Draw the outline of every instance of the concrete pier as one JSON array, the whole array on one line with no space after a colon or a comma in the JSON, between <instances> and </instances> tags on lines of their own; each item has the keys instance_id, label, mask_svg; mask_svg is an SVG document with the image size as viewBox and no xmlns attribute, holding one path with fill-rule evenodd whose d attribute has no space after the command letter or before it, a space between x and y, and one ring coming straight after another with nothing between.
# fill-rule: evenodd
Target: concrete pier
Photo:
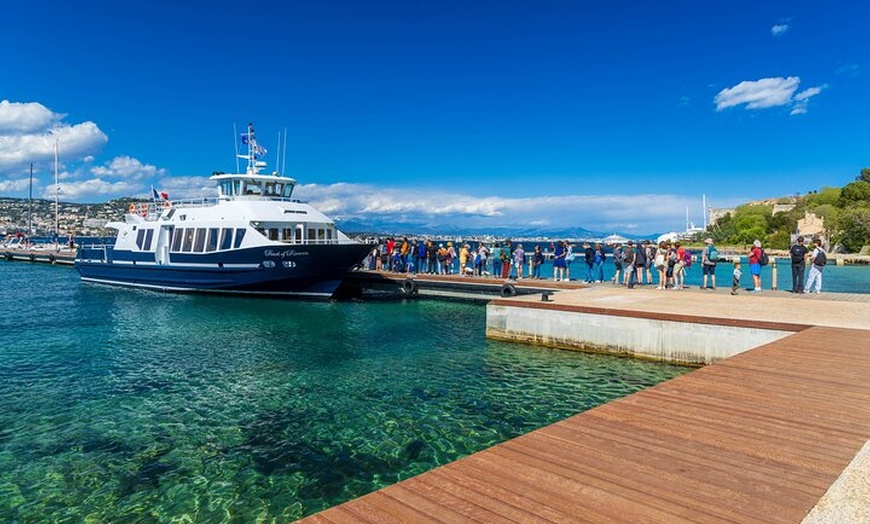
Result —
<instances>
[{"instance_id":1,"label":"concrete pier","mask_svg":"<svg viewBox=\"0 0 870 524\"><path fill-rule=\"evenodd\" d=\"M839 300L845 298L856 300L853 295L814 295L812 300L798 300L789 294L732 295L698 290L666 290L644 289L626 290L620 287L598 287L555 293L547 303L536 297L498 298L487 305L487 337L561 348L601 352L692 365L710 364L814 326L867 329L870 325L870 302Z\"/></svg>"}]
</instances>

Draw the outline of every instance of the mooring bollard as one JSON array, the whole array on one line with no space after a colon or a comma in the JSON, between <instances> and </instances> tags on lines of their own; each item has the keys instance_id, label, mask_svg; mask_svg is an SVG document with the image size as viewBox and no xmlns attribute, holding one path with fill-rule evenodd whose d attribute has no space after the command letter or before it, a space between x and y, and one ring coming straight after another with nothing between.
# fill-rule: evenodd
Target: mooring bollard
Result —
<instances>
[{"instance_id":1,"label":"mooring bollard","mask_svg":"<svg viewBox=\"0 0 870 524\"><path fill-rule=\"evenodd\" d=\"M772 261L772 278L771 289L775 291L776 290L778 289L777 282L777 263L775 257Z\"/></svg>"}]
</instances>

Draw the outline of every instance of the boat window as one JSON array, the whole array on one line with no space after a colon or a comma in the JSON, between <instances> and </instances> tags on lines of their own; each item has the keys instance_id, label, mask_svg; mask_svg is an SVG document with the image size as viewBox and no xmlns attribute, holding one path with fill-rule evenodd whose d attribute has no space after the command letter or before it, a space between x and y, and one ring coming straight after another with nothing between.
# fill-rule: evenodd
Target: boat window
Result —
<instances>
[{"instance_id":1,"label":"boat window","mask_svg":"<svg viewBox=\"0 0 870 524\"><path fill-rule=\"evenodd\" d=\"M232 181L228 180L223 180L225 181L221 181L220 186L221 194L224 196L232 196Z\"/></svg>"},{"instance_id":2,"label":"boat window","mask_svg":"<svg viewBox=\"0 0 870 524\"><path fill-rule=\"evenodd\" d=\"M321 243L323 243L326 237L324 229L318 229L318 241Z\"/></svg>"},{"instance_id":3,"label":"boat window","mask_svg":"<svg viewBox=\"0 0 870 524\"><path fill-rule=\"evenodd\" d=\"M239 180L234 180L232 181L233 189L232 194L236 196L241 194L241 189L240 191L241 185L241 181Z\"/></svg>"},{"instance_id":4,"label":"boat window","mask_svg":"<svg viewBox=\"0 0 870 524\"><path fill-rule=\"evenodd\" d=\"M176 252L180 251L181 247L182 240L184 235L184 228L175 228L172 244L172 252Z\"/></svg>"},{"instance_id":5,"label":"boat window","mask_svg":"<svg viewBox=\"0 0 870 524\"><path fill-rule=\"evenodd\" d=\"M152 229L148 229L146 233L146 236L143 248L141 248L145 251L150 251L153 238L154 230Z\"/></svg>"},{"instance_id":6,"label":"boat window","mask_svg":"<svg viewBox=\"0 0 870 524\"><path fill-rule=\"evenodd\" d=\"M205 240L206 234L206 228L196 228L196 235L194 245L194 252L202 252L204 247Z\"/></svg>"},{"instance_id":7,"label":"boat window","mask_svg":"<svg viewBox=\"0 0 870 524\"><path fill-rule=\"evenodd\" d=\"M296 232L295 241L297 243L302 243L304 239L304 228L302 224L298 224L296 228Z\"/></svg>"},{"instance_id":8,"label":"boat window","mask_svg":"<svg viewBox=\"0 0 870 524\"><path fill-rule=\"evenodd\" d=\"M294 229L290 228L283 228L282 233L281 240L285 242L291 242L293 239L293 235Z\"/></svg>"},{"instance_id":9,"label":"boat window","mask_svg":"<svg viewBox=\"0 0 870 524\"><path fill-rule=\"evenodd\" d=\"M244 229L236 229L235 239L234 246L235 248L239 248L242 243L246 230Z\"/></svg>"},{"instance_id":10,"label":"boat window","mask_svg":"<svg viewBox=\"0 0 870 524\"><path fill-rule=\"evenodd\" d=\"M280 193L276 193L276 187L275 183L267 182L265 185L265 189L264 194L267 196L275 196Z\"/></svg>"},{"instance_id":11,"label":"boat window","mask_svg":"<svg viewBox=\"0 0 870 524\"><path fill-rule=\"evenodd\" d=\"M285 198L290 198L292 194L293 188L293 184L285 184L283 188L282 196Z\"/></svg>"},{"instance_id":12,"label":"boat window","mask_svg":"<svg viewBox=\"0 0 870 524\"><path fill-rule=\"evenodd\" d=\"M260 185L256 182L250 181L245 181L245 188L244 195L259 195L262 193L262 189Z\"/></svg>"},{"instance_id":13,"label":"boat window","mask_svg":"<svg viewBox=\"0 0 870 524\"><path fill-rule=\"evenodd\" d=\"M229 228L223 228L221 231L220 250L229 250L232 246L232 239L233 229Z\"/></svg>"},{"instance_id":14,"label":"boat window","mask_svg":"<svg viewBox=\"0 0 870 524\"><path fill-rule=\"evenodd\" d=\"M331 229L327 229L326 232L326 236L327 240L331 241L333 237L333 230Z\"/></svg>"},{"instance_id":15,"label":"boat window","mask_svg":"<svg viewBox=\"0 0 870 524\"><path fill-rule=\"evenodd\" d=\"M278 229L276 228L270 228L268 237L270 241L271 240L277 241L278 239Z\"/></svg>"},{"instance_id":16,"label":"boat window","mask_svg":"<svg viewBox=\"0 0 870 524\"><path fill-rule=\"evenodd\" d=\"M144 229L140 229L137 235L136 244L139 249L142 249L143 242L145 234L145 230Z\"/></svg>"},{"instance_id":17,"label":"boat window","mask_svg":"<svg viewBox=\"0 0 870 524\"><path fill-rule=\"evenodd\" d=\"M194 228L186 228L184 238L182 250L184 252L190 252L193 245L193 241L195 230Z\"/></svg>"},{"instance_id":18,"label":"boat window","mask_svg":"<svg viewBox=\"0 0 870 524\"><path fill-rule=\"evenodd\" d=\"M218 240L218 235L220 230L217 228L211 228L208 230L208 234L205 251L210 252L217 250Z\"/></svg>"},{"instance_id":19,"label":"boat window","mask_svg":"<svg viewBox=\"0 0 870 524\"><path fill-rule=\"evenodd\" d=\"M316 239L316 229L313 228L309 228L308 231L307 239L312 242Z\"/></svg>"}]
</instances>

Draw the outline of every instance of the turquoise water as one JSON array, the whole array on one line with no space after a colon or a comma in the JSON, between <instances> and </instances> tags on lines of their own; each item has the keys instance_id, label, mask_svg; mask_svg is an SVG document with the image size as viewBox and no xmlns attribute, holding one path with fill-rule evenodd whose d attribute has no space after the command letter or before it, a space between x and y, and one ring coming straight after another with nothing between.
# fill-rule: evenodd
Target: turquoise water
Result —
<instances>
[{"instance_id":1,"label":"turquoise water","mask_svg":"<svg viewBox=\"0 0 870 524\"><path fill-rule=\"evenodd\" d=\"M224 297L172 295L82 284L70 268L0 262L2 317L0 321L0 522L243 522L292 520L375 490L589 408L687 372L686 368L489 341L484 338L485 310L479 305L441 301L344 302L318 303Z\"/></svg>"},{"instance_id":2,"label":"turquoise water","mask_svg":"<svg viewBox=\"0 0 870 524\"><path fill-rule=\"evenodd\" d=\"M823 271L823 292L860 293L870 293L870 267L857 265L839 266L828 264ZM792 290L791 266L788 259L777 259L777 282L779 290ZM717 286L722 287L731 287L733 268L731 263L719 262L716 269ZM695 263L687 270L686 285L699 286L702 282L702 271L700 263ZM571 278L575 281L583 281L586 277L586 266L584 262L576 261L571 264ZM742 257L742 271L741 288L751 288L752 282L746 257ZM770 289L772 280L772 265L762 268L762 285L764 289ZM616 272L611 257L604 263L604 277L606 281L611 280ZM552 261L548 260L542 268L541 274L543 278L553 279L553 270ZM654 281L658 278L656 270L652 269ZM528 276L528 266L524 273Z\"/></svg>"}]
</instances>

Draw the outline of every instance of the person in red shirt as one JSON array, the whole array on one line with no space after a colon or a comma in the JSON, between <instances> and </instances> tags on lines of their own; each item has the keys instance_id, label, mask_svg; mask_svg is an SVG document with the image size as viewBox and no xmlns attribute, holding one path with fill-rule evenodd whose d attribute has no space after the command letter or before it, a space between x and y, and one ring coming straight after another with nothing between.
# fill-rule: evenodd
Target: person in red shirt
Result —
<instances>
[{"instance_id":1,"label":"person in red shirt","mask_svg":"<svg viewBox=\"0 0 870 524\"><path fill-rule=\"evenodd\" d=\"M758 292L762 291L761 284L761 264L762 252L760 240L756 239L754 242L749 254L750 272L752 276L754 287L754 291Z\"/></svg>"}]
</instances>

